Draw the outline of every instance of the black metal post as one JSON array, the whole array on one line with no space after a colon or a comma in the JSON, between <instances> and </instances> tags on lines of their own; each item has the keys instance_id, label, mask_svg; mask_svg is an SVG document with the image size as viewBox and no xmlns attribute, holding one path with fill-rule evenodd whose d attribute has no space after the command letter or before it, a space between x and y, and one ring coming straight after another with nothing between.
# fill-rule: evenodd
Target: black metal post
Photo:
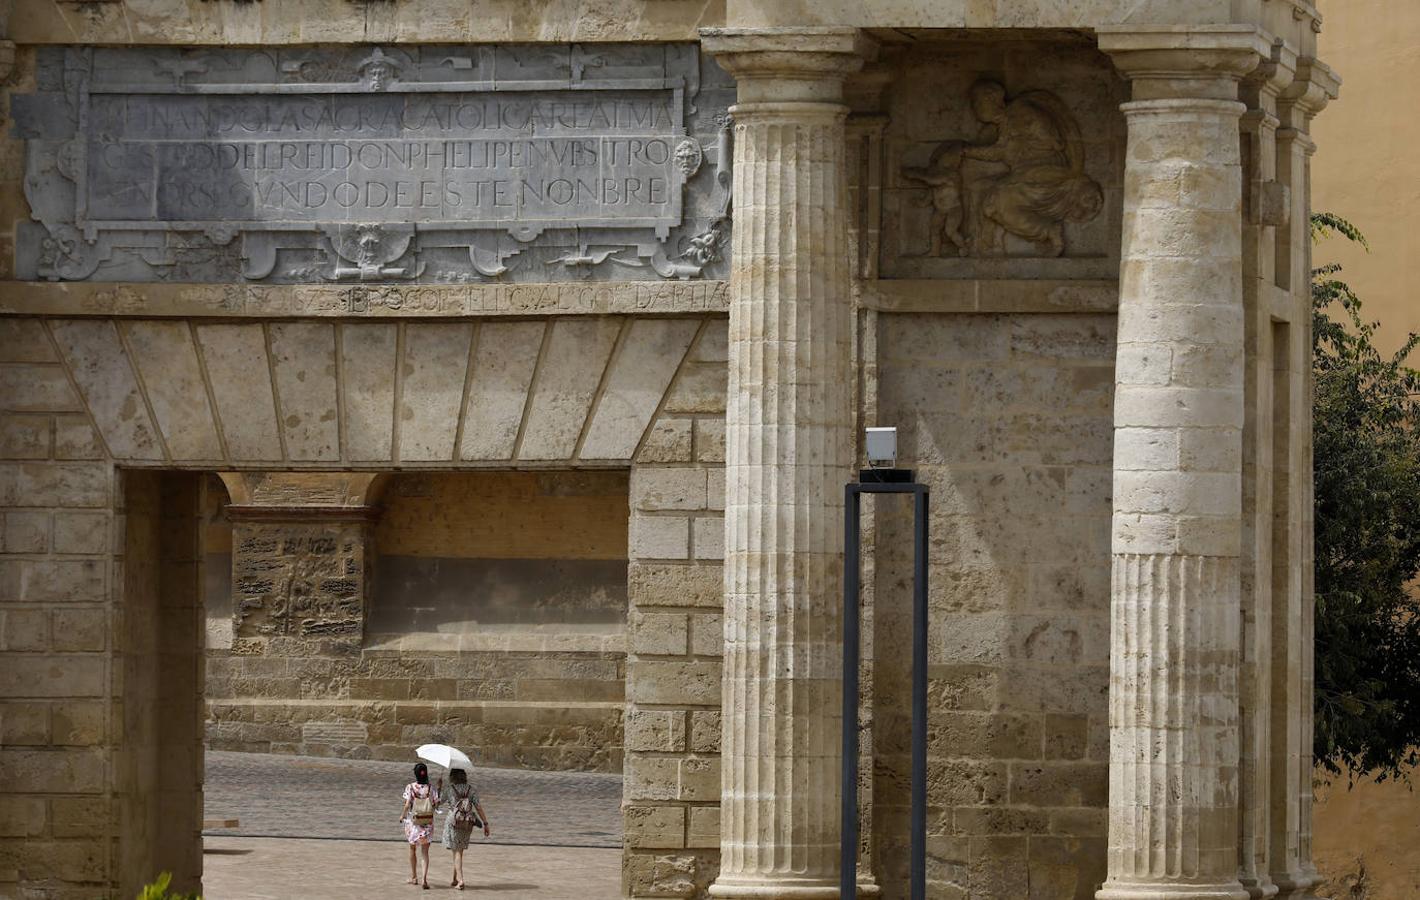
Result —
<instances>
[{"instance_id":1,"label":"black metal post","mask_svg":"<svg viewBox=\"0 0 1420 900\"><path fill-rule=\"evenodd\" d=\"M860 592L860 495L856 484L851 483L845 486L845 536L844 595L843 716L842 785L841 868L840 897L849 900L856 897L857 850L858 838L857 792L859 741L858 722L859 700L860 620L859 598Z\"/></svg>"},{"instance_id":2,"label":"black metal post","mask_svg":"<svg viewBox=\"0 0 1420 900\"><path fill-rule=\"evenodd\" d=\"M844 524L843 687L840 900L855 900L857 894L858 816L857 793L859 743L858 736L860 636L860 502L862 494L914 494L914 512L912 744L910 883L910 900L925 900L926 748L927 703L927 606L929 489L923 484L913 482L910 470L862 470L859 482L845 485Z\"/></svg>"},{"instance_id":3,"label":"black metal post","mask_svg":"<svg viewBox=\"0 0 1420 900\"><path fill-rule=\"evenodd\" d=\"M911 804L911 900L926 900L925 883L926 771L927 693L927 635L928 619L927 596L928 560L928 493L924 485L915 492L914 515L914 587L912 758Z\"/></svg>"}]
</instances>

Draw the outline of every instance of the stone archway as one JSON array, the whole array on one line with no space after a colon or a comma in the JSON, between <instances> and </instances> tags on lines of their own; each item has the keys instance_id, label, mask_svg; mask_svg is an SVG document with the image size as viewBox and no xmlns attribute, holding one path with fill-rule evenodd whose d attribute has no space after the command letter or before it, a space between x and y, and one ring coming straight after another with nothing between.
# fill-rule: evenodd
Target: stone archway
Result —
<instances>
[{"instance_id":1,"label":"stone archway","mask_svg":"<svg viewBox=\"0 0 1420 900\"><path fill-rule=\"evenodd\" d=\"M17 595L27 603L64 602L66 633L53 644L65 664L29 675L33 692L93 719L32 763L70 786L76 802L94 810L90 855L75 843L88 879L133 892L140 880L165 867L192 885L200 875L201 694L196 665L202 625L200 605L160 589L163 565L200 569L196 551L182 538L195 532L197 472L225 471L234 497L254 508L280 495L279 481L261 481L259 472L350 473L334 479L349 489L331 505L367 501L392 472L485 469L630 469L626 828L631 849L659 846L671 816L682 848L687 821L694 830L687 853L713 859L718 841L718 738L725 336L723 320L712 314L680 317L576 316L471 322L267 321L167 321L133 317L0 319L0 358L25 390L24 412L9 423L0 491L5 504L53 515L68 537L46 557L20 562ZM155 647L171 658L165 670L143 667ZM147 675L168 671L166 694ZM160 782L153 762L165 758Z\"/></svg>"}]
</instances>

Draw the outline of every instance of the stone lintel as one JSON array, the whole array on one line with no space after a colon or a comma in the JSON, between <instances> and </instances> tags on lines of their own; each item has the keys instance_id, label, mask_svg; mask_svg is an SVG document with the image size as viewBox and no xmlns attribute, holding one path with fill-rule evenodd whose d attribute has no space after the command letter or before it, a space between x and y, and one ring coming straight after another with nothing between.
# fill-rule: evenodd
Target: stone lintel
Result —
<instances>
[{"instance_id":1,"label":"stone lintel","mask_svg":"<svg viewBox=\"0 0 1420 900\"><path fill-rule=\"evenodd\" d=\"M361 506L288 506L234 505L226 506L226 514L231 522L309 523L372 523L378 519L379 510L375 507Z\"/></svg>"},{"instance_id":2,"label":"stone lintel","mask_svg":"<svg viewBox=\"0 0 1420 900\"><path fill-rule=\"evenodd\" d=\"M1132 81L1134 101L1166 99L1238 100L1240 79L1274 56L1274 41L1267 33L1253 26L1158 27L1112 27L1098 29L1099 48L1111 56L1118 71Z\"/></svg>"},{"instance_id":3,"label":"stone lintel","mask_svg":"<svg viewBox=\"0 0 1420 900\"><path fill-rule=\"evenodd\" d=\"M876 53L877 44L859 29L835 27L776 27L772 28L713 28L701 30L702 49L714 58L738 80L738 102L735 109L744 111L746 106L761 102L841 103L843 98L844 81Z\"/></svg>"}]
</instances>

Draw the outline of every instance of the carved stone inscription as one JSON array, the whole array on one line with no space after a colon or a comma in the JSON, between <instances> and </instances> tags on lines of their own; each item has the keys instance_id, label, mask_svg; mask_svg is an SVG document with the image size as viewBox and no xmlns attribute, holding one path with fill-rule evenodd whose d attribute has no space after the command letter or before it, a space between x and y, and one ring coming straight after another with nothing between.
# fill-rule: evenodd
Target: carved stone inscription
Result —
<instances>
[{"instance_id":1,"label":"carved stone inscription","mask_svg":"<svg viewBox=\"0 0 1420 900\"><path fill-rule=\"evenodd\" d=\"M89 219L176 222L335 222L354 217L368 223L440 223L452 227L558 227L566 224L670 228L679 224L682 177L674 158L681 118L672 90L640 91L532 92L238 97L131 95L94 95L91 102L86 199Z\"/></svg>"},{"instance_id":2,"label":"carved stone inscription","mask_svg":"<svg viewBox=\"0 0 1420 900\"><path fill-rule=\"evenodd\" d=\"M688 45L553 45L456 48L221 50L51 48L41 51L36 92L12 98L16 132L27 141L25 191L33 219L17 235L18 274L22 279L205 282L439 282L687 279L724 276L727 255L731 151L728 115L734 88L724 73Z\"/></svg>"}]
</instances>

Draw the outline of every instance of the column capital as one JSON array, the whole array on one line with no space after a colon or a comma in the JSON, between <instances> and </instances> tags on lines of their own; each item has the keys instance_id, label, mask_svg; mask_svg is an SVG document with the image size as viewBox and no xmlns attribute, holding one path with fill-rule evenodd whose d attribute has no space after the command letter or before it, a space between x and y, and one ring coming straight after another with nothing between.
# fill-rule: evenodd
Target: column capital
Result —
<instances>
[{"instance_id":1,"label":"column capital","mask_svg":"<svg viewBox=\"0 0 1420 900\"><path fill-rule=\"evenodd\" d=\"M1315 58L1305 57L1298 60L1293 80L1281 91L1279 108L1286 127L1307 131L1312 118L1324 109L1328 103L1339 95L1341 80L1334 70Z\"/></svg>"},{"instance_id":2,"label":"column capital","mask_svg":"<svg viewBox=\"0 0 1420 900\"><path fill-rule=\"evenodd\" d=\"M1169 100L1238 100L1241 79L1275 54L1272 38L1258 29L1250 26L1149 27L1112 26L1098 29L1098 43L1101 50L1110 55L1118 71L1131 80L1134 101Z\"/></svg>"},{"instance_id":3,"label":"column capital","mask_svg":"<svg viewBox=\"0 0 1420 900\"><path fill-rule=\"evenodd\" d=\"M708 28L701 31L702 47L738 80L738 103L775 102L842 103L844 80L875 55L876 42L856 28L804 27L800 28Z\"/></svg>"}]
</instances>

